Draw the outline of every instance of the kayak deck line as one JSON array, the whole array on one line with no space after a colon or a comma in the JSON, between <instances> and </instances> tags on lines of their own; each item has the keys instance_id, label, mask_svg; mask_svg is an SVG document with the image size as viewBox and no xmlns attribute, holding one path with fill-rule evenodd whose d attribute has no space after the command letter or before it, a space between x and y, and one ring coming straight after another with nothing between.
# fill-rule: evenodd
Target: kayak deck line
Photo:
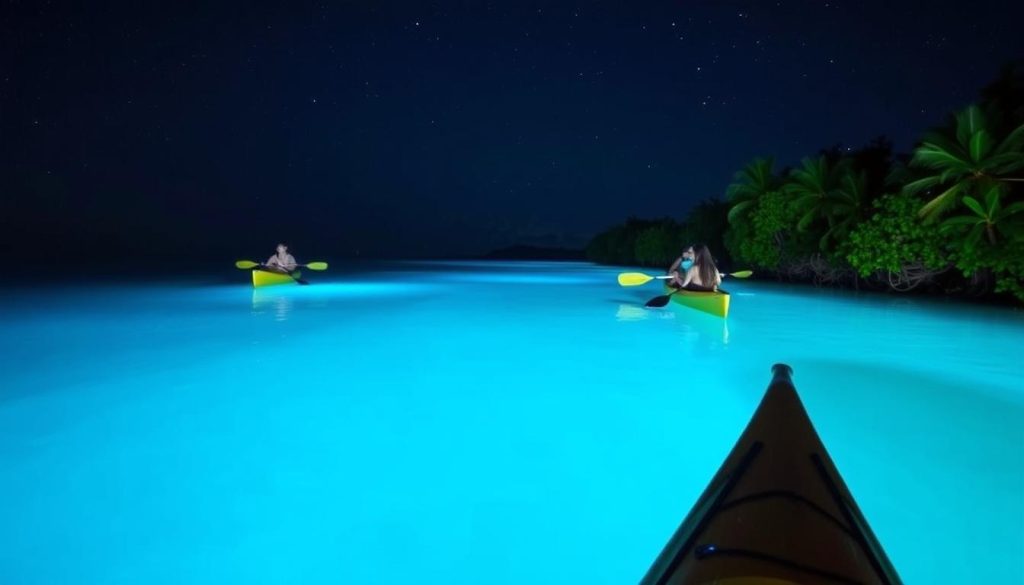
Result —
<instances>
[{"instance_id":1,"label":"kayak deck line","mask_svg":"<svg viewBox=\"0 0 1024 585\"><path fill-rule=\"evenodd\" d=\"M771 384L742 435L715 476L641 581L641 585L730 584L840 583L875 585L898 585L901 581L820 441L791 381L791 367L776 363Z\"/></svg>"}]
</instances>

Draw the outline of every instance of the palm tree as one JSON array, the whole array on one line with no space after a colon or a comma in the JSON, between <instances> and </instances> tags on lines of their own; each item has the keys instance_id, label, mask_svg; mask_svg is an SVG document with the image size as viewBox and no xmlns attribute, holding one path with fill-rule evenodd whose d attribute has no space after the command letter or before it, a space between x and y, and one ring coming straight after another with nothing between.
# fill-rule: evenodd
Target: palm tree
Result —
<instances>
[{"instance_id":1,"label":"palm tree","mask_svg":"<svg viewBox=\"0 0 1024 585\"><path fill-rule=\"evenodd\" d=\"M801 214L796 229L806 231L818 220L824 221L827 227L819 242L819 249L826 250L829 240L841 240L861 218L862 212L867 202L867 177L864 171L855 171L850 160L844 158L832 163L826 155L815 159L805 158L800 167L791 173L790 180L782 189L793 199L793 203Z\"/></svg>"},{"instance_id":2,"label":"palm tree","mask_svg":"<svg viewBox=\"0 0 1024 585\"><path fill-rule=\"evenodd\" d=\"M972 196L963 196L963 204L973 213L952 217L943 222L942 231L949 233L958 233L970 227L965 239L966 245L976 245L984 233L990 245L995 246L999 243L997 235L1013 240L1024 236L1024 226L1012 216L1024 211L1024 202L1017 202L1003 208L1001 204L1002 185L993 185L986 194L984 205Z\"/></svg>"},{"instance_id":3,"label":"palm tree","mask_svg":"<svg viewBox=\"0 0 1024 585\"><path fill-rule=\"evenodd\" d=\"M828 157L820 156L816 158L804 158L801 162L801 166L790 173L788 180L782 189L791 199L802 215L797 225L798 230L805 231L816 219L825 219L831 225L829 210L835 191L839 188L842 176L846 169L846 163L841 161L835 164L829 162Z\"/></svg>"},{"instance_id":4,"label":"palm tree","mask_svg":"<svg viewBox=\"0 0 1024 585\"><path fill-rule=\"evenodd\" d=\"M959 201L966 202L965 198L991 192L992 187L1008 181L1024 181L1024 178L1008 176L1024 167L1024 124L1012 130L1000 141L995 140L981 109L972 105L955 116L955 128L929 133L915 150L910 165L931 172L929 176L907 183L902 190L910 195L942 188L942 192L931 198L920 210L919 214L929 220L935 220ZM1002 189L996 191L996 197L1002 197Z\"/></svg>"},{"instance_id":5,"label":"palm tree","mask_svg":"<svg viewBox=\"0 0 1024 585\"><path fill-rule=\"evenodd\" d=\"M727 187L726 198L731 205L728 215L729 223L735 223L754 206L761 197L776 190L779 185L779 181L773 170L774 162L772 158L756 158L735 175L734 182Z\"/></svg>"},{"instance_id":6,"label":"palm tree","mask_svg":"<svg viewBox=\"0 0 1024 585\"><path fill-rule=\"evenodd\" d=\"M825 213L830 227L823 236L819 244L822 249L826 248L829 239L840 241L851 231L862 218L864 209L868 204L867 187L868 181L866 172L862 171L858 172L844 165L840 170L842 174L838 188L832 191L828 198Z\"/></svg>"}]
</instances>

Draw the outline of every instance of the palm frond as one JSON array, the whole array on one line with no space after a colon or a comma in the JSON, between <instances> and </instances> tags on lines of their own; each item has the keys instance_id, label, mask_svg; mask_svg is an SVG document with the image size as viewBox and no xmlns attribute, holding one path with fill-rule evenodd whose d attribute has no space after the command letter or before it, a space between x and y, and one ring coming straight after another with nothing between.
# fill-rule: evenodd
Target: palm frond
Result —
<instances>
[{"instance_id":1,"label":"palm frond","mask_svg":"<svg viewBox=\"0 0 1024 585\"><path fill-rule=\"evenodd\" d=\"M993 145L993 140L986 130L980 129L971 136L969 147L969 153L973 162L979 162L989 153Z\"/></svg>"},{"instance_id":2,"label":"palm frond","mask_svg":"<svg viewBox=\"0 0 1024 585\"><path fill-rule=\"evenodd\" d=\"M974 198L970 196L965 196L961 199L965 206L966 206L978 216L982 218L987 218L988 216L985 210L980 203Z\"/></svg>"},{"instance_id":3,"label":"palm frond","mask_svg":"<svg viewBox=\"0 0 1024 585\"><path fill-rule=\"evenodd\" d=\"M811 209L804 213L797 225L797 231L806 231L809 227L815 218L815 209Z\"/></svg>"},{"instance_id":4,"label":"palm frond","mask_svg":"<svg viewBox=\"0 0 1024 585\"><path fill-rule=\"evenodd\" d=\"M929 201L919 210L919 216L925 218L926 221L934 221L940 215L951 207L955 203L957 195L961 193L963 185L957 184L952 186L942 193Z\"/></svg>"},{"instance_id":5,"label":"palm frond","mask_svg":"<svg viewBox=\"0 0 1024 585\"><path fill-rule=\"evenodd\" d=\"M1018 170L1024 168L1024 152L1009 152L992 156L988 160L984 168L989 172L997 176L1006 175Z\"/></svg>"},{"instance_id":6,"label":"palm frond","mask_svg":"<svg viewBox=\"0 0 1024 585\"><path fill-rule=\"evenodd\" d=\"M902 189L902 192L908 195L913 195L939 185L943 182L940 177L934 176L930 176L910 182L904 185Z\"/></svg>"},{"instance_id":7,"label":"palm frond","mask_svg":"<svg viewBox=\"0 0 1024 585\"><path fill-rule=\"evenodd\" d=\"M970 230L966 239L967 243L976 243L981 240L982 235L984 231L984 223L980 222Z\"/></svg>"},{"instance_id":8,"label":"palm frond","mask_svg":"<svg viewBox=\"0 0 1024 585\"><path fill-rule=\"evenodd\" d=\"M966 170L972 167L972 161L967 153L958 153L926 144L916 150L911 161L911 165L935 169L954 167Z\"/></svg>"},{"instance_id":9,"label":"palm frond","mask_svg":"<svg viewBox=\"0 0 1024 585\"><path fill-rule=\"evenodd\" d=\"M1024 147L1024 124L1022 124L1008 134L996 147L993 153L995 155L1000 155L1006 153L1016 153L1020 156L1020 152Z\"/></svg>"},{"instance_id":10,"label":"palm frond","mask_svg":"<svg viewBox=\"0 0 1024 585\"><path fill-rule=\"evenodd\" d=\"M1003 194L1003 190L1000 185L995 185L988 190L985 195L985 204L987 217L994 218L999 214L1001 207L1001 199Z\"/></svg>"},{"instance_id":11,"label":"palm frond","mask_svg":"<svg viewBox=\"0 0 1024 585\"><path fill-rule=\"evenodd\" d=\"M1002 216L1007 217L1019 213L1024 212L1024 202L1016 202L1009 205L1004 209L1002 211Z\"/></svg>"},{"instance_id":12,"label":"palm frond","mask_svg":"<svg viewBox=\"0 0 1024 585\"><path fill-rule=\"evenodd\" d=\"M729 200L756 199L765 194L774 190L777 179L774 174L773 167L774 163L772 158L765 159L757 158L734 175L734 182L727 187L725 197Z\"/></svg>"},{"instance_id":13,"label":"palm frond","mask_svg":"<svg viewBox=\"0 0 1024 585\"><path fill-rule=\"evenodd\" d=\"M980 129L985 127L985 122L984 117L980 109L976 105L972 105L967 108L956 115L957 130L956 134L958 142L965 145L968 144L972 136Z\"/></svg>"},{"instance_id":14,"label":"palm frond","mask_svg":"<svg viewBox=\"0 0 1024 585\"><path fill-rule=\"evenodd\" d=\"M754 201L752 200L745 200L747 201L742 201L732 206L729 210L727 217L729 223L736 223L745 212L749 208L753 205Z\"/></svg>"},{"instance_id":15,"label":"palm frond","mask_svg":"<svg viewBox=\"0 0 1024 585\"><path fill-rule=\"evenodd\" d=\"M961 143L949 138L944 135L937 133L930 133L923 138L919 146L915 148L915 152L923 148L946 151L963 159L969 158L968 146L968 142Z\"/></svg>"}]
</instances>

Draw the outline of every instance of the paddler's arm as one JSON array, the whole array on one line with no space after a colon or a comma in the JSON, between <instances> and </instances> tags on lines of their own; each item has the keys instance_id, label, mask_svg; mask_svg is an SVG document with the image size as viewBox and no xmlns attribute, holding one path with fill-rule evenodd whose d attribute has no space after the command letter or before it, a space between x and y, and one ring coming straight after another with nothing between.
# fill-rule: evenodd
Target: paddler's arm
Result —
<instances>
[{"instance_id":1,"label":"paddler's arm","mask_svg":"<svg viewBox=\"0 0 1024 585\"><path fill-rule=\"evenodd\" d=\"M287 270L289 273L293 272L297 269L298 265L294 257L290 255L286 258L283 268Z\"/></svg>"},{"instance_id":2,"label":"paddler's arm","mask_svg":"<svg viewBox=\"0 0 1024 585\"><path fill-rule=\"evenodd\" d=\"M682 260L682 259L681 255L680 257L676 259L666 273L670 274L678 270Z\"/></svg>"}]
</instances>

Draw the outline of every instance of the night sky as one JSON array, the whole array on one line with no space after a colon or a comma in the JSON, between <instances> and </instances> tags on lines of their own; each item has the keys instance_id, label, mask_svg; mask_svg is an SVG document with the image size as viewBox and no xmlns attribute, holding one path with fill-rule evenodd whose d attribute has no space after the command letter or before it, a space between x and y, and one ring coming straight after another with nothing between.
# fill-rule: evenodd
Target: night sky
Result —
<instances>
[{"instance_id":1,"label":"night sky","mask_svg":"<svg viewBox=\"0 0 1024 585\"><path fill-rule=\"evenodd\" d=\"M247 10L225 3L58 3L5 1L0 11L0 185L3 238L18 256L44 263L74 263L88 257L233 260L237 257L266 258L279 238L290 240L299 258L412 257L475 254L516 243L581 247L593 233L629 216L682 216L695 201L722 194L733 173L756 155L773 155L784 165L836 143L857 147L884 133L906 151L921 132L970 102L1006 61L1024 56L1024 2L579 2L366 2L292 3Z\"/></svg>"}]
</instances>

